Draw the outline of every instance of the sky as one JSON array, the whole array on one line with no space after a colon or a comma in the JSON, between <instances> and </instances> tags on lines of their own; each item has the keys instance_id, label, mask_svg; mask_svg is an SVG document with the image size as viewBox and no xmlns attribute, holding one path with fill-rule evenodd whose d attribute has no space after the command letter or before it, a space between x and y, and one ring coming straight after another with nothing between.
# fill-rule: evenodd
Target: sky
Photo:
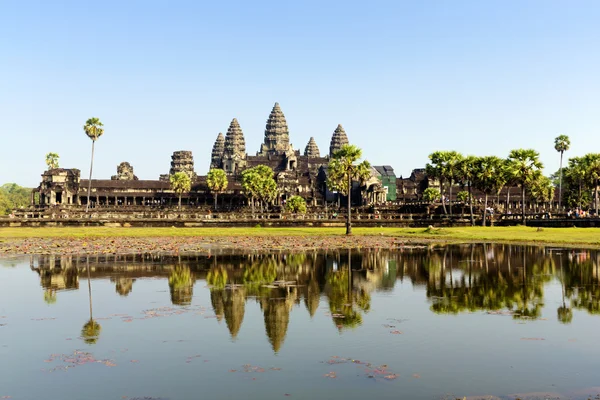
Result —
<instances>
[{"instance_id":1,"label":"sky","mask_svg":"<svg viewBox=\"0 0 600 400\"><path fill-rule=\"evenodd\" d=\"M397 175L409 175L413 168L423 168L431 151L455 150L465 154L506 156L513 148L533 148L539 151L547 175L559 169L559 156L552 146L556 135L567 134L572 144L566 158L600 150L600 1L507 0L395 1L163 1L18 1L0 0L0 183L12 182L31 187L39 185L48 151L60 154L60 167L81 169L83 178L89 174L91 142L81 127L89 117L100 117L106 132L96 143L94 178L109 179L121 161L131 162L139 179L155 179L169 170L172 151L192 150L197 174L207 173L212 146L219 131L225 133L232 118L237 118L244 132L248 154L256 154L263 140L266 120L275 102L279 102L287 120L293 145L302 151L313 135L322 153L327 154L332 132L342 123L351 143L363 148L363 156L375 165L393 165Z\"/></svg>"}]
</instances>

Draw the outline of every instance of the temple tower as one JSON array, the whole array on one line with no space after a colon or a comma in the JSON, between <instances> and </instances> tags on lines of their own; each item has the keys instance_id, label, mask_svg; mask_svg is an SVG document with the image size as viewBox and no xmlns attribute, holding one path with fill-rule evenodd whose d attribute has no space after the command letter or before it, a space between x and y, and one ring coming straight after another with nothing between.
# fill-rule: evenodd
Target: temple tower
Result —
<instances>
[{"instance_id":1,"label":"temple tower","mask_svg":"<svg viewBox=\"0 0 600 400\"><path fill-rule=\"evenodd\" d=\"M304 155L310 158L320 157L320 152L318 147L314 139L314 137L311 137L308 143L305 148Z\"/></svg>"},{"instance_id":2,"label":"temple tower","mask_svg":"<svg viewBox=\"0 0 600 400\"><path fill-rule=\"evenodd\" d=\"M187 174L193 182L197 176L194 170L194 163L192 153L191 151L175 151L172 155L171 167L168 175L173 175L178 172L183 172Z\"/></svg>"},{"instance_id":3,"label":"temple tower","mask_svg":"<svg viewBox=\"0 0 600 400\"><path fill-rule=\"evenodd\" d=\"M340 150L343 145L349 144L348 138L341 124L339 124L333 133L332 138L330 144L330 148L329 155L331 158L336 151Z\"/></svg>"},{"instance_id":4,"label":"temple tower","mask_svg":"<svg viewBox=\"0 0 600 400\"><path fill-rule=\"evenodd\" d=\"M246 164L246 153L245 140L240 125L235 117L230 124L224 142L224 150L222 160L223 169L229 174L237 174Z\"/></svg>"},{"instance_id":5,"label":"temple tower","mask_svg":"<svg viewBox=\"0 0 600 400\"><path fill-rule=\"evenodd\" d=\"M225 145L225 139L222 133L219 133L215 142L212 149L210 169L217 168L221 168L221 161L224 153Z\"/></svg>"},{"instance_id":6,"label":"temple tower","mask_svg":"<svg viewBox=\"0 0 600 400\"><path fill-rule=\"evenodd\" d=\"M259 154L265 156L269 153L282 154L290 149L289 131L285 117L278 103L275 103L267 121L264 137L264 142L261 146Z\"/></svg>"}]
</instances>

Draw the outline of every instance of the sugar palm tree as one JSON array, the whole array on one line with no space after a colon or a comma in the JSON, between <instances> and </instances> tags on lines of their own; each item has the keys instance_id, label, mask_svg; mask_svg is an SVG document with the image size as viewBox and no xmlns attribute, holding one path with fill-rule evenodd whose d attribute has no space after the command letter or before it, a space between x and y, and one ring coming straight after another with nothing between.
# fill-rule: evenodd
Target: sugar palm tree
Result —
<instances>
[{"instance_id":1,"label":"sugar palm tree","mask_svg":"<svg viewBox=\"0 0 600 400\"><path fill-rule=\"evenodd\" d=\"M370 163L366 160L356 164L362 157L362 150L354 145L343 145L340 149L333 154L328 166L328 172L327 183L328 187L337 189L345 195L347 195L347 201L348 199L347 210L346 235L351 235L352 231L351 218L351 201L352 181L357 180L361 182L366 181L370 175Z\"/></svg>"},{"instance_id":2,"label":"sugar palm tree","mask_svg":"<svg viewBox=\"0 0 600 400\"><path fill-rule=\"evenodd\" d=\"M426 164L426 170L427 176L433 178L438 179L439 183L439 189L441 196L443 211L446 216L447 212L444 197L444 189L443 187L445 179L446 157L445 152L441 151L435 151L428 156L431 162Z\"/></svg>"},{"instance_id":3,"label":"sugar palm tree","mask_svg":"<svg viewBox=\"0 0 600 400\"><path fill-rule=\"evenodd\" d=\"M578 187L577 205L581 209L582 205L582 201L583 195L582 191L584 186L587 169L585 163L585 159L582 157L574 157L569 160L569 164L566 170L566 176L569 180L577 183Z\"/></svg>"},{"instance_id":4,"label":"sugar palm tree","mask_svg":"<svg viewBox=\"0 0 600 400\"><path fill-rule=\"evenodd\" d=\"M169 179L170 181L171 187L178 196L178 207L181 211L181 200L183 192L189 192L191 188L191 180L188 174L184 172L176 172L175 174L171 175Z\"/></svg>"},{"instance_id":5,"label":"sugar palm tree","mask_svg":"<svg viewBox=\"0 0 600 400\"><path fill-rule=\"evenodd\" d=\"M539 159L539 153L532 149L515 149L510 152L508 159L508 168L510 177L520 186L522 198L522 221L523 225L526 225L525 209L525 194L527 188L541 172L543 165Z\"/></svg>"},{"instance_id":6,"label":"sugar palm tree","mask_svg":"<svg viewBox=\"0 0 600 400\"><path fill-rule=\"evenodd\" d=\"M462 184L462 185L466 185L468 189L468 198L470 209L470 213L471 225L474 226L475 225L473 209L472 192L472 188L475 177L475 164L478 158L474 156L468 156L463 158L457 163L456 168L457 175L456 180Z\"/></svg>"},{"instance_id":7,"label":"sugar palm tree","mask_svg":"<svg viewBox=\"0 0 600 400\"><path fill-rule=\"evenodd\" d=\"M92 307L92 296L91 283L89 261L89 255L86 260L87 272L88 288L89 302L89 306L90 318L84 325L81 332L81 335L84 341L88 344L95 344L99 337L101 330L100 324L96 322L93 318Z\"/></svg>"},{"instance_id":8,"label":"sugar palm tree","mask_svg":"<svg viewBox=\"0 0 600 400\"><path fill-rule=\"evenodd\" d=\"M560 153L560 158L559 191L559 209L562 205L562 184L563 170L562 166L563 162L563 155L565 151L569 150L570 146L570 138L566 135L560 135L555 138L554 147L556 151Z\"/></svg>"},{"instance_id":9,"label":"sugar palm tree","mask_svg":"<svg viewBox=\"0 0 600 400\"><path fill-rule=\"evenodd\" d=\"M587 180L591 183L594 190L594 204L595 214L598 215L598 210L599 206L598 201L598 186L600 179L600 153L589 153L584 156L584 163L586 171Z\"/></svg>"},{"instance_id":10,"label":"sugar palm tree","mask_svg":"<svg viewBox=\"0 0 600 400\"><path fill-rule=\"evenodd\" d=\"M485 194L484 210L483 215L482 226L485 226L488 198L489 195L497 194L505 184L505 177L504 170L506 165L504 160L494 156L479 157L475 162L474 169L475 175L474 180L476 187Z\"/></svg>"},{"instance_id":11,"label":"sugar palm tree","mask_svg":"<svg viewBox=\"0 0 600 400\"><path fill-rule=\"evenodd\" d=\"M86 207L85 211L88 212L90 202L91 186L92 174L94 158L94 148L96 140L104 133L103 123L97 117L93 117L88 119L83 127L84 131L88 137L92 140L92 146L91 159L87 198Z\"/></svg>"},{"instance_id":12,"label":"sugar palm tree","mask_svg":"<svg viewBox=\"0 0 600 400\"><path fill-rule=\"evenodd\" d=\"M462 154L455 151L448 151L443 153L445 153L446 161L446 165L444 171L445 178L448 182L449 188L449 206L450 216L452 217L453 213L452 206L453 184L457 182L459 175L459 167L460 163L463 158Z\"/></svg>"},{"instance_id":13,"label":"sugar palm tree","mask_svg":"<svg viewBox=\"0 0 600 400\"><path fill-rule=\"evenodd\" d=\"M228 184L228 180L225 171L219 169L213 168L208 172L207 177L207 184L210 191L214 193L214 204L215 212L217 209L217 197L218 193L222 192L227 189Z\"/></svg>"},{"instance_id":14,"label":"sugar palm tree","mask_svg":"<svg viewBox=\"0 0 600 400\"><path fill-rule=\"evenodd\" d=\"M58 153L50 152L46 154L46 163L48 167L49 170L57 168L59 168L59 164L58 159L59 161L59 157Z\"/></svg>"}]
</instances>

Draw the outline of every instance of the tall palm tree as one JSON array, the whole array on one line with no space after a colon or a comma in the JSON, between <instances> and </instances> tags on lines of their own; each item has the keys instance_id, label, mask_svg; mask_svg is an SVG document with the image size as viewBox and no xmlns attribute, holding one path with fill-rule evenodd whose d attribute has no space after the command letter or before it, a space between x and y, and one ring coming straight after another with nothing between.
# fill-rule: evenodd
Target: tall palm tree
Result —
<instances>
[{"instance_id":1,"label":"tall palm tree","mask_svg":"<svg viewBox=\"0 0 600 400\"><path fill-rule=\"evenodd\" d=\"M522 221L523 225L526 225L525 209L525 194L527 188L541 172L543 165L539 159L539 153L532 149L515 149L510 152L508 159L508 170L509 168L511 178L521 187L522 207Z\"/></svg>"},{"instance_id":2,"label":"tall palm tree","mask_svg":"<svg viewBox=\"0 0 600 400\"><path fill-rule=\"evenodd\" d=\"M598 214L598 210L599 206L598 199L598 186L600 179L600 153L589 153L584 156L584 162L586 170L587 179L592 185L594 189L594 206L596 217Z\"/></svg>"},{"instance_id":3,"label":"tall palm tree","mask_svg":"<svg viewBox=\"0 0 600 400\"><path fill-rule=\"evenodd\" d=\"M83 127L84 131L88 137L92 140L92 146L91 161L89 178L88 185L88 189L86 207L85 211L88 212L90 202L91 186L92 175L94 156L94 148L96 140L104 133L103 123L97 117L93 117L88 119Z\"/></svg>"},{"instance_id":4,"label":"tall palm tree","mask_svg":"<svg viewBox=\"0 0 600 400\"><path fill-rule=\"evenodd\" d=\"M568 150L569 150L570 146L570 138L566 135L560 135L555 138L554 147L556 151L560 153L560 163L559 186L559 209L562 205L562 184L563 170L562 166L563 160L563 153Z\"/></svg>"},{"instance_id":5,"label":"tall palm tree","mask_svg":"<svg viewBox=\"0 0 600 400\"><path fill-rule=\"evenodd\" d=\"M457 182L457 179L459 175L458 167L460 164L460 162L463 158L462 154L455 151L448 151L444 152L446 157L446 163L444 171L445 178L448 182L449 186L449 204L450 218L453 214L452 206L453 184Z\"/></svg>"},{"instance_id":6,"label":"tall palm tree","mask_svg":"<svg viewBox=\"0 0 600 400\"><path fill-rule=\"evenodd\" d=\"M582 198L583 194L582 192L585 181L587 170L585 157L574 157L569 160L569 164L566 170L566 176L569 180L577 183L578 187L577 205L581 210L582 204Z\"/></svg>"},{"instance_id":7,"label":"tall palm tree","mask_svg":"<svg viewBox=\"0 0 600 400\"><path fill-rule=\"evenodd\" d=\"M100 334L101 328L100 324L93 320L92 305L92 295L90 274L89 257L88 255L86 260L87 274L88 286L89 304L89 308L90 316L89 320L84 325L82 329L81 335L84 341L88 344L95 344L98 339Z\"/></svg>"},{"instance_id":8,"label":"tall palm tree","mask_svg":"<svg viewBox=\"0 0 600 400\"><path fill-rule=\"evenodd\" d=\"M207 183L209 190L214 193L214 204L215 212L217 209L217 197L218 193L223 192L227 188L228 184L228 180L225 172L221 169L217 169L213 168L208 172L207 177Z\"/></svg>"},{"instance_id":9,"label":"tall palm tree","mask_svg":"<svg viewBox=\"0 0 600 400\"><path fill-rule=\"evenodd\" d=\"M444 214L447 215L444 196L444 188L446 164L446 152L442 151L435 151L428 156L431 162L426 164L426 172L428 177L434 178L438 179L439 183L439 187L441 195L442 205Z\"/></svg>"},{"instance_id":10,"label":"tall palm tree","mask_svg":"<svg viewBox=\"0 0 600 400\"><path fill-rule=\"evenodd\" d=\"M59 161L58 163L59 158L60 158L58 154L53 152L50 152L46 154L46 163L48 167L49 170L59 168Z\"/></svg>"},{"instance_id":11,"label":"tall palm tree","mask_svg":"<svg viewBox=\"0 0 600 400\"><path fill-rule=\"evenodd\" d=\"M467 186L468 190L468 198L470 209L470 213L471 225L474 226L475 225L473 209L472 190L473 183L475 176L475 164L478 158L474 156L468 156L463 158L456 164L457 179L462 185Z\"/></svg>"},{"instance_id":12,"label":"tall palm tree","mask_svg":"<svg viewBox=\"0 0 600 400\"><path fill-rule=\"evenodd\" d=\"M487 156L476 159L474 166L474 171L475 175L474 180L476 187L485 194L484 211L483 213L482 226L485 226L487 210L488 196L491 195L497 194L506 183L504 171L506 165L504 160L494 156Z\"/></svg>"},{"instance_id":13,"label":"tall palm tree","mask_svg":"<svg viewBox=\"0 0 600 400\"><path fill-rule=\"evenodd\" d=\"M181 211L181 200L183 192L189 192L191 188L191 180L188 174L184 172L177 172L174 174L169 176L171 187L175 192L178 196L178 207Z\"/></svg>"},{"instance_id":14,"label":"tall palm tree","mask_svg":"<svg viewBox=\"0 0 600 400\"><path fill-rule=\"evenodd\" d=\"M328 166L328 174L327 183L328 187L337 189L347 196L348 203L347 210L346 235L351 235L352 231L351 220L351 202L352 180L357 180L362 182L368 179L370 175L370 163L366 160L356 164L362 157L362 150L356 146L352 145L343 145L340 149L333 154Z\"/></svg>"}]
</instances>

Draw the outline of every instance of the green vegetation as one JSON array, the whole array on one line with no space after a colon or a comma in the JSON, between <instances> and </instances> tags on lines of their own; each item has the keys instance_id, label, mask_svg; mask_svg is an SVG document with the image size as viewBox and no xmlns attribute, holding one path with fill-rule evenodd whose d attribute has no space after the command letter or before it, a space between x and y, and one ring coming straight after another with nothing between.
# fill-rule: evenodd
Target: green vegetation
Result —
<instances>
[{"instance_id":1,"label":"green vegetation","mask_svg":"<svg viewBox=\"0 0 600 400\"><path fill-rule=\"evenodd\" d=\"M56 153L50 152L46 154L46 163L48 167L49 170L59 168L59 155Z\"/></svg>"},{"instance_id":2,"label":"green vegetation","mask_svg":"<svg viewBox=\"0 0 600 400\"><path fill-rule=\"evenodd\" d=\"M98 118L94 117L88 119L83 127L84 131L88 137L92 140L92 146L91 159L89 179L88 188L87 200L86 205L86 213L89 208L91 189L91 183L93 166L94 156L94 149L96 140L104 133L103 124Z\"/></svg>"},{"instance_id":3,"label":"green vegetation","mask_svg":"<svg viewBox=\"0 0 600 400\"><path fill-rule=\"evenodd\" d=\"M276 199L278 194L277 187L277 183L275 182L273 169L265 165L258 165L258 166L242 171L242 187L245 194L249 199L252 207L252 214L255 210L255 201L258 200L262 210Z\"/></svg>"},{"instance_id":4,"label":"green vegetation","mask_svg":"<svg viewBox=\"0 0 600 400\"><path fill-rule=\"evenodd\" d=\"M433 239L445 242L472 242L491 241L521 243L543 243L581 245L600 247L600 239L599 230L594 228L549 228L539 231L534 227L469 227L441 228L428 231L424 228L354 228L353 235L381 235L415 239ZM0 228L0 240L30 238L83 238L106 237L187 237L191 236L208 237L240 236L249 237L292 236L338 236L344 233L344 228L325 228L313 227L291 228L218 228L125 228L103 227L60 227L26 228Z\"/></svg>"},{"instance_id":5,"label":"green vegetation","mask_svg":"<svg viewBox=\"0 0 600 400\"><path fill-rule=\"evenodd\" d=\"M210 169L207 175L207 184L209 189L214 195L214 206L215 212L217 209L217 198L218 194L226 190L228 184L228 180L225 172L221 169Z\"/></svg>"},{"instance_id":6,"label":"green vegetation","mask_svg":"<svg viewBox=\"0 0 600 400\"><path fill-rule=\"evenodd\" d=\"M440 199L441 197L440 191L436 188L432 187L428 187L430 188L425 189L423 193L423 200L426 202L433 203Z\"/></svg>"},{"instance_id":7,"label":"green vegetation","mask_svg":"<svg viewBox=\"0 0 600 400\"><path fill-rule=\"evenodd\" d=\"M174 174L169 176L171 187L178 196L178 207L181 211L181 202L182 194L190 191L191 187L191 180L188 174L184 172L177 172Z\"/></svg>"},{"instance_id":8,"label":"green vegetation","mask_svg":"<svg viewBox=\"0 0 600 400\"><path fill-rule=\"evenodd\" d=\"M287 211L294 213L305 214L307 210L307 208L306 201L300 196L291 196L287 201L285 207Z\"/></svg>"},{"instance_id":9,"label":"green vegetation","mask_svg":"<svg viewBox=\"0 0 600 400\"><path fill-rule=\"evenodd\" d=\"M568 136L564 135L560 135L555 138L555 150L560 153L560 157L559 180L559 208L562 204L562 189L563 167L563 155L565 151L569 150L570 146L570 140Z\"/></svg>"},{"instance_id":10,"label":"green vegetation","mask_svg":"<svg viewBox=\"0 0 600 400\"><path fill-rule=\"evenodd\" d=\"M352 233L351 217L351 197L352 181L356 180L362 183L370 177L370 163L365 160L357 164L362 157L362 150L356 146L352 145L343 145L339 150L334 153L328 165L327 180L327 184L328 188L339 191L343 194L347 196L347 211L346 234L349 235Z\"/></svg>"},{"instance_id":11,"label":"green vegetation","mask_svg":"<svg viewBox=\"0 0 600 400\"><path fill-rule=\"evenodd\" d=\"M31 193L31 189L22 187L14 183L8 183L0 186L0 215L9 215L12 211L21 207L26 207L30 205Z\"/></svg>"}]
</instances>

